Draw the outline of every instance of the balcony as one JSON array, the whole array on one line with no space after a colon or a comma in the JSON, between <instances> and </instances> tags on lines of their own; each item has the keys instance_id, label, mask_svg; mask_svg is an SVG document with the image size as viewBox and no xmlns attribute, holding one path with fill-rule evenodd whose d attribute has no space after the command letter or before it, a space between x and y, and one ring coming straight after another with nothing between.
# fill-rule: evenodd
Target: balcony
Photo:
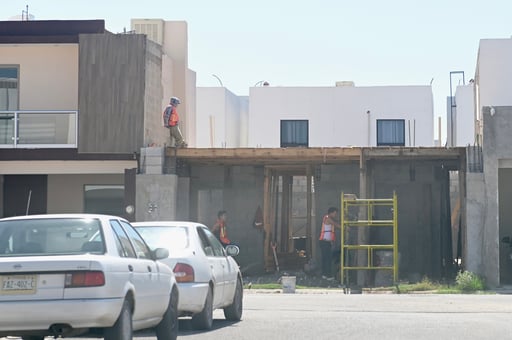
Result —
<instances>
[{"instance_id":1,"label":"balcony","mask_svg":"<svg viewBox=\"0 0 512 340\"><path fill-rule=\"evenodd\" d=\"M78 111L0 111L0 148L77 148L78 115Z\"/></svg>"}]
</instances>

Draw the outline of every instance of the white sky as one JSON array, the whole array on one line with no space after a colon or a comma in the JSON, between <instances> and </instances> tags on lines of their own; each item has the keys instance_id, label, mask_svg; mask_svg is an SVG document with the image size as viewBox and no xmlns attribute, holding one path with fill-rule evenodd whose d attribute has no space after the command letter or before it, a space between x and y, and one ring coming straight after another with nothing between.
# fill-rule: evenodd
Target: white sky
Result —
<instances>
[{"instance_id":1,"label":"white sky","mask_svg":"<svg viewBox=\"0 0 512 340\"><path fill-rule=\"evenodd\" d=\"M165 20L184 20L188 22L189 36L189 67L197 72L197 86L218 86L219 82L212 74L217 75L228 89L239 95L248 95L248 88L265 79L273 86L333 86L338 80L353 80L357 86L388 85L426 85L433 79L435 117L446 117L446 98L449 94L449 71L465 71L466 81L474 77L479 40L485 38L510 38L512 34L512 0L323 0L310 1L292 0L149 0L145 1L89 0L0 0L0 21L22 13L27 4L37 20L105 19L107 30L117 33L130 28L130 18L161 18Z\"/></svg>"}]
</instances>

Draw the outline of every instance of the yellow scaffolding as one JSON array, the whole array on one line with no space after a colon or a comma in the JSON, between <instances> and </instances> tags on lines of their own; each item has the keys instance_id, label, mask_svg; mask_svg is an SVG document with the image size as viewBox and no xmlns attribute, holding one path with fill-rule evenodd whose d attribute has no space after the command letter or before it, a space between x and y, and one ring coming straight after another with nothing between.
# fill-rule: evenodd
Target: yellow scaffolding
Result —
<instances>
[{"instance_id":1,"label":"yellow scaffolding","mask_svg":"<svg viewBox=\"0 0 512 340\"><path fill-rule=\"evenodd\" d=\"M394 283L398 283L398 227L397 218L398 214L396 193L393 193L393 197L389 199L359 199L352 195L346 195L342 192L341 197L341 263L340 278L343 285L348 270L392 270ZM350 227L392 227L392 244L347 244L347 235ZM367 250L367 266L351 266L346 263L346 258L351 250ZM374 266L373 256L375 250L392 250L393 254L393 266ZM392 214L392 218L387 220L380 220L374 219L375 211L375 207L390 207ZM349 210L350 207L357 207L360 212L366 213L366 220L355 219L350 217Z\"/></svg>"}]
</instances>

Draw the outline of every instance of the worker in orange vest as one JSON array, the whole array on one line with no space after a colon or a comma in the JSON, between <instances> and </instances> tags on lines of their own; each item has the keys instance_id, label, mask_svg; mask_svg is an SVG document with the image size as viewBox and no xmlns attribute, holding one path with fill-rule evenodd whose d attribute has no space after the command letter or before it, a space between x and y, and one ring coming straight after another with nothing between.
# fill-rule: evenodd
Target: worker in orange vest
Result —
<instances>
[{"instance_id":1,"label":"worker in orange vest","mask_svg":"<svg viewBox=\"0 0 512 340\"><path fill-rule=\"evenodd\" d=\"M174 137L176 147L187 147L187 143L184 140L178 125L179 121L179 116L177 111L177 107L181 102L179 98L175 97L171 97L169 106L167 105L163 113L164 127L169 128L171 143Z\"/></svg>"},{"instance_id":2,"label":"worker in orange vest","mask_svg":"<svg viewBox=\"0 0 512 340\"><path fill-rule=\"evenodd\" d=\"M335 228L340 228L340 224L334 220L338 213L338 209L334 207L329 207L327 214L323 217L322 222L321 231L319 239L320 246L322 258L322 278L330 280L334 279L331 274L332 270L332 251L334 243L336 239Z\"/></svg>"},{"instance_id":3,"label":"worker in orange vest","mask_svg":"<svg viewBox=\"0 0 512 340\"><path fill-rule=\"evenodd\" d=\"M222 210L218 212L217 216L217 220L213 227L212 226L212 231L213 233L222 244L224 247L230 244L231 244L231 242L228 237L227 235L226 224L227 212L224 210Z\"/></svg>"}]
</instances>

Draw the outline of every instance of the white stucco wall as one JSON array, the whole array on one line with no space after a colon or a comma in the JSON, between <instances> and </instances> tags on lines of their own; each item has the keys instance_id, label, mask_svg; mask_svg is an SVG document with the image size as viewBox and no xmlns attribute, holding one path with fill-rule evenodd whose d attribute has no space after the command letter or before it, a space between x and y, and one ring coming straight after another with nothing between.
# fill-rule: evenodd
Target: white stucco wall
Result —
<instances>
[{"instance_id":1,"label":"white stucco wall","mask_svg":"<svg viewBox=\"0 0 512 340\"><path fill-rule=\"evenodd\" d=\"M27 44L11 45L0 45L0 65L14 65L19 66L19 110L78 110L78 44Z\"/></svg>"},{"instance_id":2,"label":"white stucco wall","mask_svg":"<svg viewBox=\"0 0 512 340\"><path fill-rule=\"evenodd\" d=\"M455 128L456 130L456 146L462 146L473 145L475 142L475 120L474 95L474 87L471 83L470 85L458 86L456 90L455 101L457 107L456 112L457 115Z\"/></svg>"},{"instance_id":3,"label":"white stucco wall","mask_svg":"<svg viewBox=\"0 0 512 340\"><path fill-rule=\"evenodd\" d=\"M479 46L476 81L479 86L479 107L490 106L512 106L512 61L512 39L482 39Z\"/></svg>"},{"instance_id":4,"label":"white stucco wall","mask_svg":"<svg viewBox=\"0 0 512 340\"><path fill-rule=\"evenodd\" d=\"M197 103L196 112L197 116L196 125L197 137L196 139L197 143L196 147L205 148L239 147L243 146L241 142L242 131L242 118L244 118L244 112L247 112L247 106L244 105L247 101L246 97L239 97L223 87L199 87L196 94L197 98Z\"/></svg>"},{"instance_id":5,"label":"white stucco wall","mask_svg":"<svg viewBox=\"0 0 512 340\"><path fill-rule=\"evenodd\" d=\"M434 146L433 127L433 99L431 86L397 86L359 87L343 86L341 87L254 87L250 89L250 99L248 129L248 147L280 147L280 121L284 119L291 120L304 119L309 120L309 147L366 146L376 146L377 141L376 130L376 119L405 119L405 146Z\"/></svg>"}]
</instances>

